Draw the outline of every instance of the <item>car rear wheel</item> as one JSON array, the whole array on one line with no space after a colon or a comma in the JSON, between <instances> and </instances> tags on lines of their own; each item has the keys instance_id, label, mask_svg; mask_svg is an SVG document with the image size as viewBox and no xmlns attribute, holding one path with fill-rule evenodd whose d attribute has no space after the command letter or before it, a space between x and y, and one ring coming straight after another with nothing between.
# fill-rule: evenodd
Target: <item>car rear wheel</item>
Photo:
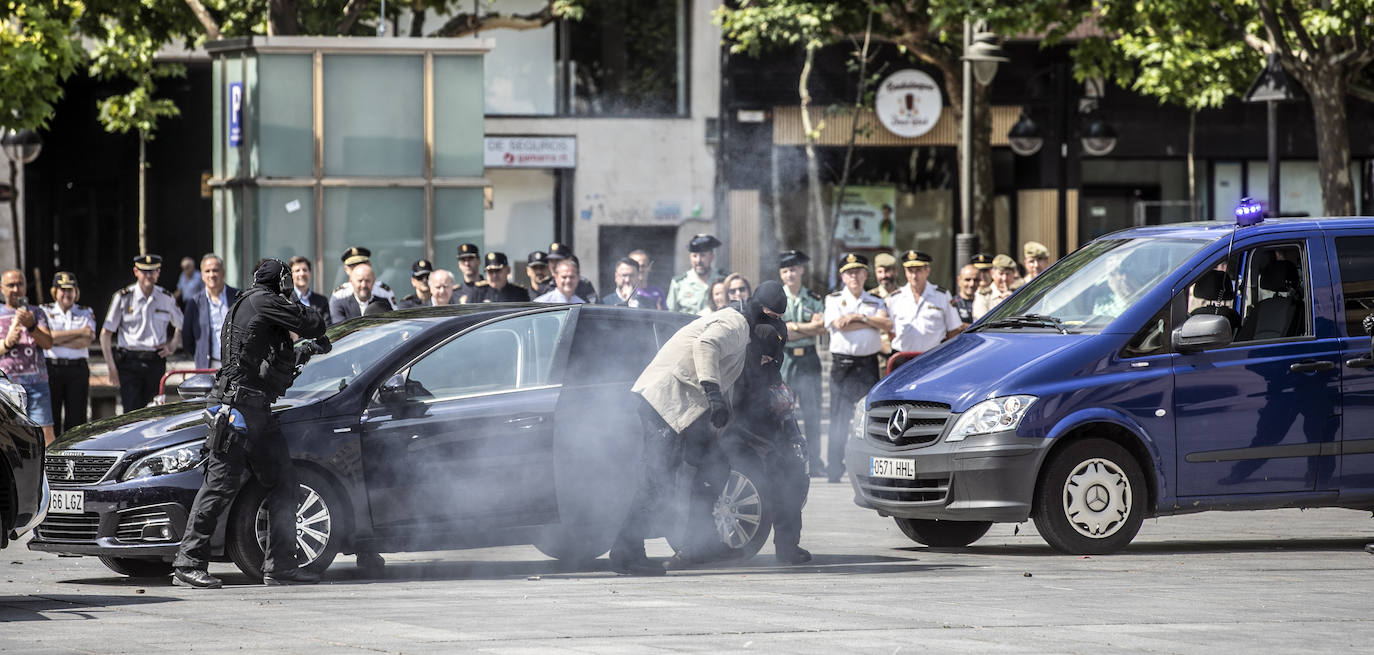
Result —
<instances>
[{"instance_id":1,"label":"car rear wheel","mask_svg":"<svg viewBox=\"0 0 1374 655\"><path fill-rule=\"evenodd\" d=\"M904 534L913 541L932 547L953 548L968 546L985 535L993 524L989 521L965 521L895 518L895 522Z\"/></svg>"},{"instance_id":2,"label":"car rear wheel","mask_svg":"<svg viewBox=\"0 0 1374 655\"><path fill-rule=\"evenodd\" d=\"M1058 551L1070 554L1110 554L1127 546L1137 533L1143 521L1147 496L1143 473L1135 458L1122 446L1104 439L1088 439L1070 445L1055 455L1048 465L1037 489L1032 515L1037 529L1048 544Z\"/></svg>"},{"instance_id":3,"label":"car rear wheel","mask_svg":"<svg viewBox=\"0 0 1374 655\"><path fill-rule=\"evenodd\" d=\"M104 556L100 556L99 561L111 570L119 574L136 578L147 578L166 577L171 575L173 568L172 563L159 560L153 560Z\"/></svg>"},{"instance_id":4,"label":"car rear wheel","mask_svg":"<svg viewBox=\"0 0 1374 655\"><path fill-rule=\"evenodd\" d=\"M297 559L302 568L321 574L340 552L347 523L343 501L327 481L314 472L297 468L295 473L298 481L296 524ZM268 515L265 505L266 496L264 487L251 483L243 491L231 514L226 549L230 558L243 573L254 579L261 579L268 529Z\"/></svg>"},{"instance_id":5,"label":"car rear wheel","mask_svg":"<svg viewBox=\"0 0 1374 655\"><path fill-rule=\"evenodd\" d=\"M750 458L736 457L731 460L731 472L714 504L713 516L717 534L723 543L740 552L742 558L747 559L757 554L767 540L772 528L772 509L770 499L764 494L765 482L762 466ZM681 550L682 531L676 531L669 541L675 550Z\"/></svg>"}]
</instances>

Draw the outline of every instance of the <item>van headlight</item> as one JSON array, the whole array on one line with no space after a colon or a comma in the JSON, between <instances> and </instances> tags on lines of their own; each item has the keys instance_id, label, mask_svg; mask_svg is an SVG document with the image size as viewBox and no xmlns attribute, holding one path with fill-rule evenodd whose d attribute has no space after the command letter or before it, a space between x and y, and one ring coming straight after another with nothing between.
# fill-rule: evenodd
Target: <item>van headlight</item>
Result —
<instances>
[{"instance_id":1,"label":"van headlight","mask_svg":"<svg viewBox=\"0 0 1374 655\"><path fill-rule=\"evenodd\" d=\"M861 440L865 437L866 433L867 418L866 413L867 397L865 396L856 402L853 411L849 433L850 439Z\"/></svg>"},{"instance_id":2,"label":"van headlight","mask_svg":"<svg viewBox=\"0 0 1374 655\"><path fill-rule=\"evenodd\" d=\"M205 439L195 441L157 451L140 459L127 469L119 480L125 481L187 471L199 466L204 459L201 452Z\"/></svg>"},{"instance_id":3,"label":"van headlight","mask_svg":"<svg viewBox=\"0 0 1374 655\"><path fill-rule=\"evenodd\" d=\"M1024 395L1016 395L987 400L976 404L961 415L946 438L948 442L960 441L970 436L1016 429L1027 410L1036 400L1036 396Z\"/></svg>"}]
</instances>

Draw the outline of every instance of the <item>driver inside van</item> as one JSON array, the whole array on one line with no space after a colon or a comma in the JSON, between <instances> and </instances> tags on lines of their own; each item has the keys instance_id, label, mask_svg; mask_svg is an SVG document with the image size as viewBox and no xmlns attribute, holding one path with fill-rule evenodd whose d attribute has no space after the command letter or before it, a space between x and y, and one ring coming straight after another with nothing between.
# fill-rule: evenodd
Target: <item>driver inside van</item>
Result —
<instances>
[{"instance_id":1,"label":"driver inside van","mask_svg":"<svg viewBox=\"0 0 1374 655\"><path fill-rule=\"evenodd\" d=\"M1147 252L1136 250L1119 258L1107 271L1107 284L1102 288L1103 294L1098 297L1093 306L1093 314L1098 315L1116 317L1125 311L1141 292L1146 282L1150 277Z\"/></svg>"}]
</instances>

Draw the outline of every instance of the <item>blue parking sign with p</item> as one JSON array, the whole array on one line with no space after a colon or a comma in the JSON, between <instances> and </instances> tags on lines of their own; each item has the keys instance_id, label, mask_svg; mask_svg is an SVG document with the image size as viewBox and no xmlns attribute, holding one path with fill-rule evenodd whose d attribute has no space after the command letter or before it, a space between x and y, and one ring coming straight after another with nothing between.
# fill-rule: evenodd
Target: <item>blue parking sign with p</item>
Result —
<instances>
[{"instance_id":1,"label":"blue parking sign with p","mask_svg":"<svg viewBox=\"0 0 1374 655\"><path fill-rule=\"evenodd\" d=\"M228 89L228 103L229 107L228 116L228 143L230 147L237 147L241 145L243 92L242 82L231 82Z\"/></svg>"}]
</instances>

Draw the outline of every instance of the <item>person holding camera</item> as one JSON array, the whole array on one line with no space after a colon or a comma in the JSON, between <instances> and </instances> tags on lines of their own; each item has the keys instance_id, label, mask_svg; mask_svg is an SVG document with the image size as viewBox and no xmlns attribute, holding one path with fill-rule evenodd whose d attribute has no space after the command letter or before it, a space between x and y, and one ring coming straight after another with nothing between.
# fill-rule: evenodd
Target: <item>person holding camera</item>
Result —
<instances>
[{"instance_id":1,"label":"person holding camera","mask_svg":"<svg viewBox=\"0 0 1374 655\"><path fill-rule=\"evenodd\" d=\"M296 559L296 479L287 444L269 407L292 383L300 365L312 355L330 351L330 342L324 335L324 322L316 311L288 299L293 287L290 269L281 260L269 259L258 264L252 286L241 294L227 313L221 332L223 365L216 374L206 413L209 426L205 478L194 500L174 567L174 583L199 588L219 588L222 582L207 572L211 541L218 521L246 481L245 469L265 488L269 525L263 572L265 584L314 584L320 576L300 568ZM293 348L291 338L293 332L304 340Z\"/></svg>"}]
</instances>

